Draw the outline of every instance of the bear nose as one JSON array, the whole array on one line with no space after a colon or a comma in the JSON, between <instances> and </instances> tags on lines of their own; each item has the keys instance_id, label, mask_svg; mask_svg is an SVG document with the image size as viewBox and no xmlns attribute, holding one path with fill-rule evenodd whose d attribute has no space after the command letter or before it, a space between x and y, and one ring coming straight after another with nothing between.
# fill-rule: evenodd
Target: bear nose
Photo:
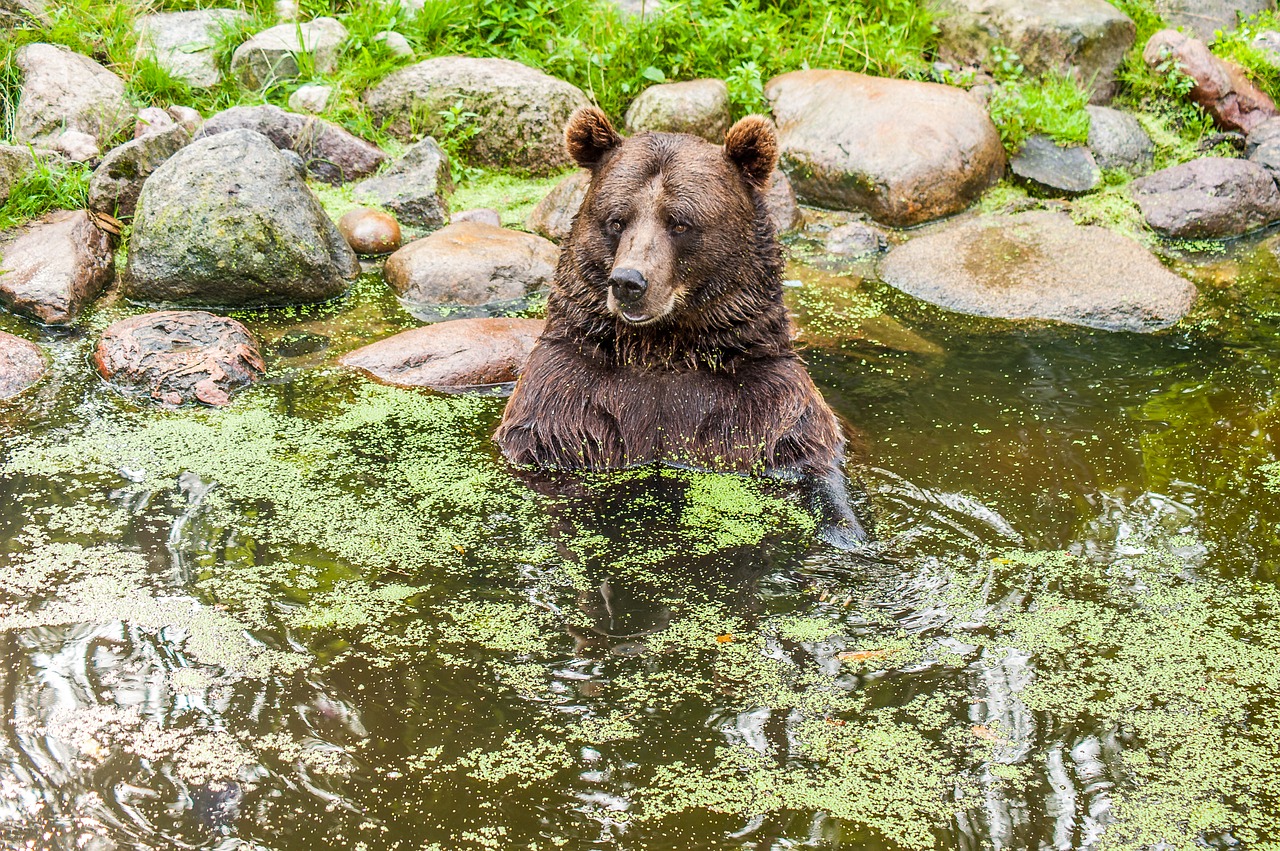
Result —
<instances>
[{"instance_id":1,"label":"bear nose","mask_svg":"<svg viewBox=\"0 0 1280 851\"><path fill-rule=\"evenodd\" d=\"M644 295L647 289L647 281L640 271L630 268L621 268L613 271L610 279L610 283L617 298L623 301L634 302Z\"/></svg>"}]
</instances>

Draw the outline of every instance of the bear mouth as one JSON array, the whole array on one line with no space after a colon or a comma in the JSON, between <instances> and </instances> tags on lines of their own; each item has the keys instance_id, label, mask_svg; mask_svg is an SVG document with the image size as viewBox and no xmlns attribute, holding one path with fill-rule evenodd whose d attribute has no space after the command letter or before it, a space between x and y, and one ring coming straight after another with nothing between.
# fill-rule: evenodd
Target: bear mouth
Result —
<instances>
[{"instance_id":1,"label":"bear mouth","mask_svg":"<svg viewBox=\"0 0 1280 851\"><path fill-rule=\"evenodd\" d=\"M619 310L618 315L628 324L637 326L642 325L649 324L655 321L661 317L642 312L634 312L626 310Z\"/></svg>"}]
</instances>

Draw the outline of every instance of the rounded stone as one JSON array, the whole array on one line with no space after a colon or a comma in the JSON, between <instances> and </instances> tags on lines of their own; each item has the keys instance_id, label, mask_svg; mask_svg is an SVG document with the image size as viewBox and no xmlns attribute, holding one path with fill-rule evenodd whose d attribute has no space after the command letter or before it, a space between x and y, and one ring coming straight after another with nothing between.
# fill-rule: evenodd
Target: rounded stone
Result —
<instances>
[{"instance_id":1,"label":"rounded stone","mask_svg":"<svg viewBox=\"0 0 1280 851\"><path fill-rule=\"evenodd\" d=\"M116 322L107 328L94 351L95 367L106 380L126 391L145 395L165 405L174 406L193 401L218 406L229 404L232 392L261 378L266 369L256 341L245 326L236 320L202 311L160 311L136 316Z\"/></svg>"},{"instance_id":2,"label":"rounded stone","mask_svg":"<svg viewBox=\"0 0 1280 851\"><path fill-rule=\"evenodd\" d=\"M1034 135L1027 139L1020 150L1009 160L1010 172L1034 194L1051 197L1074 196L1090 192L1101 183L1102 175L1092 153L1087 148L1058 146L1048 135Z\"/></svg>"},{"instance_id":3,"label":"rounded stone","mask_svg":"<svg viewBox=\"0 0 1280 851\"><path fill-rule=\"evenodd\" d=\"M730 99L726 83L718 79L700 79L682 82L657 85L647 88L632 102L625 116L625 127L628 133L651 131L686 133L699 136L717 144L721 143L730 125Z\"/></svg>"},{"instance_id":4,"label":"rounded stone","mask_svg":"<svg viewBox=\"0 0 1280 851\"><path fill-rule=\"evenodd\" d=\"M1093 105L1086 107L1090 120L1087 142L1099 167L1106 169L1124 169L1135 172L1143 171L1151 166L1154 156L1154 144L1142 126L1134 116L1113 108Z\"/></svg>"},{"instance_id":5,"label":"rounded stone","mask_svg":"<svg viewBox=\"0 0 1280 851\"><path fill-rule=\"evenodd\" d=\"M368 208L358 208L345 213L338 222L339 231L356 253L366 255L379 255L391 253L399 248L402 242L401 228L394 217L384 212Z\"/></svg>"},{"instance_id":6,"label":"rounded stone","mask_svg":"<svg viewBox=\"0 0 1280 851\"><path fill-rule=\"evenodd\" d=\"M332 87L325 85L305 85L300 87L289 96L288 103L289 108L295 112L302 113L318 114L323 112L327 106L332 94Z\"/></svg>"},{"instance_id":7,"label":"rounded stone","mask_svg":"<svg viewBox=\"0 0 1280 851\"><path fill-rule=\"evenodd\" d=\"M7 400L13 398L38 382L47 369L46 360L41 350L36 344L6 332L0 332L0 400Z\"/></svg>"},{"instance_id":8,"label":"rounded stone","mask_svg":"<svg viewBox=\"0 0 1280 851\"><path fill-rule=\"evenodd\" d=\"M1130 184L1130 190L1149 226L1164 236L1189 239L1234 237L1261 228L1280 220L1280 194L1270 172L1258 162L1226 157L1205 157L1155 172Z\"/></svg>"},{"instance_id":9,"label":"rounded stone","mask_svg":"<svg viewBox=\"0 0 1280 851\"><path fill-rule=\"evenodd\" d=\"M475 222L497 227L501 227L501 216L497 211L489 208L476 208L453 213L450 217L450 224L465 222Z\"/></svg>"},{"instance_id":10,"label":"rounded stone","mask_svg":"<svg viewBox=\"0 0 1280 851\"><path fill-rule=\"evenodd\" d=\"M543 320L512 318L474 318L451 320L405 331L351 352L341 358L343 364L360 370L380 381L398 386L456 389L496 385L516 381L545 325Z\"/></svg>"}]
</instances>

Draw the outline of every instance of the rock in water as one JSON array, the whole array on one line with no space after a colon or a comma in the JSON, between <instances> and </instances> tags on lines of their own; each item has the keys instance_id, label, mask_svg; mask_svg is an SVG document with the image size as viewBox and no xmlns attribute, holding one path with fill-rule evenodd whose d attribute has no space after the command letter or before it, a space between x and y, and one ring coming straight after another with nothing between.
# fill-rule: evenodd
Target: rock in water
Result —
<instances>
[{"instance_id":1,"label":"rock in water","mask_svg":"<svg viewBox=\"0 0 1280 851\"><path fill-rule=\"evenodd\" d=\"M46 371L47 365L42 351L36 344L6 332L0 332L0 401L11 399L37 383Z\"/></svg>"},{"instance_id":2,"label":"rock in water","mask_svg":"<svg viewBox=\"0 0 1280 851\"><path fill-rule=\"evenodd\" d=\"M114 238L99 228L86 211L56 211L30 223L0 240L0 255L3 265L0 271L0 298L12 311L49 325L63 325L73 323L86 305L93 300L112 279L114 272Z\"/></svg>"},{"instance_id":3,"label":"rock in water","mask_svg":"<svg viewBox=\"0 0 1280 851\"><path fill-rule=\"evenodd\" d=\"M915 297L961 313L1007 319L1045 319L1111 331L1153 332L1173 325L1188 312L1196 296L1194 285L1165 269L1152 254L1136 242L1102 227L1075 225L1066 214L1037 211L1008 216L982 216L913 240L892 250L880 266L882 280Z\"/></svg>"},{"instance_id":4,"label":"rock in water","mask_svg":"<svg viewBox=\"0 0 1280 851\"><path fill-rule=\"evenodd\" d=\"M261 89L278 82L297 78L300 74L298 55L309 54L316 73L327 74L336 70L339 51L349 36L346 28L333 17L320 17L308 22L280 24L258 33L236 49L231 60L231 71L243 86L250 89Z\"/></svg>"},{"instance_id":5,"label":"rock in water","mask_svg":"<svg viewBox=\"0 0 1280 851\"><path fill-rule=\"evenodd\" d=\"M1005 158L1000 136L983 107L964 90L938 84L878 78L846 71L812 70L786 73L769 81L765 89L778 125L783 168L789 175L801 201L838 209L863 210L882 223L903 228L963 210L1004 174Z\"/></svg>"},{"instance_id":6,"label":"rock in water","mask_svg":"<svg viewBox=\"0 0 1280 851\"><path fill-rule=\"evenodd\" d=\"M1135 117L1119 110L1101 106L1087 106L1090 119L1087 143L1099 167L1106 169L1122 169L1138 174L1150 168L1154 158L1154 143Z\"/></svg>"},{"instance_id":7,"label":"rock in water","mask_svg":"<svg viewBox=\"0 0 1280 851\"><path fill-rule=\"evenodd\" d=\"M432 137L426 137L410 148L384 171L355 185L352 194L393 211L401 222L426 228L437 228L444 225L448 217L448 205L446 197L453 187L448 156Z\"/></svg>"},{"instance_id":8,"label":"rock in water","mask_svg":"<svg viewBox=\"0 0 1280 851\"><path fill-rule=\"evenodd\" d=\"M190 142L191 138L185 127L175 124L169 128L134 139L110 151L90 178L88 203L90 209L104 212L127 219L133 215L143 184L150 174L179 150Z\"/></svg>"},{"instance_id":9,"label":"rock in water","mask_svg":"<svg viewBox=\"0 0 1280 851\"><path fill-rule=\"evenodd\" d=\"M445 321L403 332L353 351L340 358L343 364L360 370L380 381L398 386L460 389L508 383L516 380L545 325L543 320L512 318L477 318Z\"/></svg>"},{"instance_id":10,"label":"rock in water","mask_svg":"<svg viewBox=\"0 0 1280 851\"><path fill-rule=\"evenodd\" d=\"M166 405L176 406L192 400L219 407L228 404L232 392L261 378L266 369L256 341L239 321L201 311L161 311L131 317L112 324L104 333L94 352L95 366L105 379L126 391L145 394Z\"/></svg>"},{"instance_id":11,"label":"rock in water","mask_svg":"<svg viewBox=\"0 0 1280 851\"><path fill-rule=\"evenodd\" d=\"M631 134L646 131L689 133L706 139L716 144L722 143L731 119L729 92L725 82L718 79L699 79L689 81L652 86L644 90L631 104L625 116L625 128Z\"/></svg>"},{"instance_id":12,"label":"rock in water","mask_svg":"<svg viewBox=\"0 0 1280 851\"><path fill-rule=\"evenodd\" d=\"M1161 235L1177 238L1220 238L1240 235L1280 220L1280 193L1269 171L1257 162L1231 158L1207 157L1158 171L1131 184L1130 189L1148 224Z\"/></svg>"},{"instance_id":13,"label":"rock in water","mask_svg":"<svg viewBox=\"0 0 1280 851\"><path fill-rule=\"evenodd\" d=\"M338 223L339 230L353 250L358 254L371 255L379 255L391 253L400 247L402 238L400 227L395 218L384 212L366 208L358 208L345 213Z\"/></svg>"},{"instance_id":14,"label":"rock in water","mask_svg":"<svg viewBox=\"0 0 1280 851\"><path fill-rule=\"evenodd\" d=\"M125 84L119 77L89 58L52 44L32 43L17 51L16 63L23 73L22 89L13 118L13 137L17 142L50 145L67 130L78 131L92 135L100 147L133 120L134 111L125 97Z\"/></svg>"},{"instance_id":15,"label":"rock in water","mask_svg":"<svg viewBox=\"0 0 1280 851\"><path fill-rule=\"evenodd\" d=\"M579 169L557 184L528 214L525 221L526 229L560 243L568 238L575 217L584 199L590 183L591 173L585 169Z\"/></svg>"},{"instance_id":16,"label":"rock in water","mask_svg":"<svg viewBox=\"0 0 1280 851\"><path fill-rule=\"evenodd\" d=\"M365 93L364 100L377 120L388 122L390 131L406 139L415 132L436 135L446 131L446 116L456 111L465 126L476 131L467 144L467 155L482 164L524 169L536 174L548 174L571 164L563 143L563 130L574 110L589 103L584 93L575 86L512 60L453 56L430 59L396 71Z\"/></svg>"},{"instance_id":17,"label":"rock in water","mask_svg":"<svg viewBox=\"0 0 1280 851\"><path fill-rule=\"evenodd\" d=\"M383 267L386 280L407 304L422 306L456 305L475 306L518 299L549 285L560 252L551 242L533 235L473 222L465 222L447 226L424 238L408 244L391 256Z\"/></svg>"},{"instance_id":18,"label":"rock in water","mask_svg":"<svg viewBox=\"0 0 1280 851\"><path fill-rule=\"evenodd\" d=\"M138 40L137 55L152 60L172 76L185 82L193 88L208 88L217 85L221 80L215 53L218 41L225 29L249 21L249 14L237 9L204 9L193 11L156 13L139 17L134 27Z\"/></svg>"},{"instance_id":19,"label":"rock in water","mask_svg":"<svg viewBox=\"0 0 1280 851\"><path fill-rule=\"evenodd\" d=\"M888 244L884 233L873 227L861 222L852 222L832 228L824 240L824 248L830 254L847 257L860 257L878 253L884 250Z\"/></svg>"},{"instance_id":20,"label":"rock in water","mask_svg":"<svg viewBox=\"0 0 1280 851\"><path fill-rule=\"evenodd\" d=\"M1101 172L1091 152L1087 148L1058 146L1049 136L1036 135L1029 138L1009 163L1011 172L1036 194L1051 196L1075 196L1091 191L1101 183Z\"/></svg>"},{"instance_id":21,"label":"rock in water","mask_svg":"<svg viewBox=\"0 0 1280 851\"><path fill-rule=\"evenodd\" d=\"M191 143L158 168L146 181L138 203L122 291L127 297L145 302L214 305L263 305L321 301L339 295L359 272L358 260L288 158L266 136L247 130L233 130Z\"/></svg>"},{"instance_id":22,"label":"rock in water","mask_svg":"<svg viewBox=\"0 0 1280 851\"><path fill-rule=\"evenodd\" d=\"M1203 108L1224 129L1248 133L1263 122L1277 115L1276 107L1270 98L1249 80L1244 70L1234 63L1214 56L1205 43L1174 30L1166 29L1152 35L1143 51L1143 59L1149 67L1159 72L1170 60L1196 83L1189 93L1191 100Z\"/></svg>"}]
</instances>

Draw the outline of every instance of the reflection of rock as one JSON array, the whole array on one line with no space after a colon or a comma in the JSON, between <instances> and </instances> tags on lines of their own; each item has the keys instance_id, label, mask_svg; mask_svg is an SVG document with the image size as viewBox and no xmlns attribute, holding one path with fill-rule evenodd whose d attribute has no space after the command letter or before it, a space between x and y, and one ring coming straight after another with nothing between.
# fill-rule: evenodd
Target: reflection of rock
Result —
<instances>
[{"instance_id":1,"label":"reflection of rock","mask_svg":"<svg viewBox=\"0 0 1280 851\"><path fill-rule=\"evenodd\" d=\"M94 360L100 374L110 382L128 391L143 393L160 402L173 406L192 401L218 406L229 405L231 392L259 379L265 371L263 359L252 336L244 326L235 320L201 311L161 311L128 318L115 323L105 331L95 350Z\"/></svg>"},{"instance_id":2,"label":"reflection of rock","mask_svg":"<svg viewBox=\"0 0 1280 851\"><path fill-rule=\"evenodd\" d=\"M40 380L47 368L43 353L36 344L8 333L0 332L0 401L7 400L21 393Z\"/></svg>"},{"instance_id":3,"label":"reflection of rock","mask_svg":"<svg viewBox=\"0 0 1280 851\"><path fill-rule=\"evenodd\" d=\"M411 387L460 388L500 384L515 381L545 324L542 320L511 318L474 318L444 321L400 333L351 352L341 358L343 365L357 368L386 383Z\"/></svg>"},{"instance_id":4,"label":"reflection of rock","mask_svg":"<svg viewBox=\"0 0 1280 851\"><path fill-rule=\"evenodd\" d=\"M844 343L857 341L891 350L930 356L942 354L944 350L887 314L863 288L858 279L792 264L787 273L796 276L795 282L785 290L786 304L796 317L797 341L807 346L825 349L837 349Z\"/></svg>"},{"instance_id":5,"label":"reflection of rock","mask_svg":"<svg viewBox=\"0 0 1280 851\"><path fill-rule=\"evenodd\" d=\"M569 236L573 221L584 199L591 180L591 173L585 169L579 169L557 184L530 212L526 218L525 225L529 230L556 242L563 242Z\"/></svg>"},{"instance_id":6,"label":"reflection of rock","mask_svg":"<svg viewBox=\"0 0 1280 851\"><path fill-rule=\"evenodd\" d=\"M55 211L8 235L0 244L0 298L11 310L46 324L60 325L74 322L84 307L98 295L114 275L114 239L97 226L86 211Z\"/></svg>"}]
</instances>

